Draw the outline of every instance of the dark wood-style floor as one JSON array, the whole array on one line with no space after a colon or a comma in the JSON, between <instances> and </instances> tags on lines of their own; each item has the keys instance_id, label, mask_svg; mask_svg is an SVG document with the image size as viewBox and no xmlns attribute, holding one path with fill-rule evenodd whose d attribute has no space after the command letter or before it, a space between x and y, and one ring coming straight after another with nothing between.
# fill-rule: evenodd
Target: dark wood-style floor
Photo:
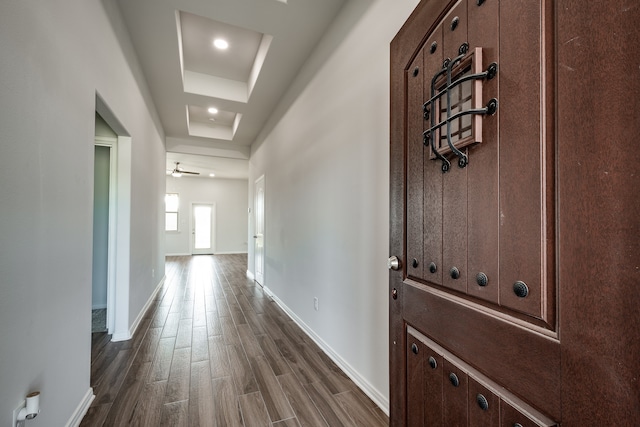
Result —
<instances>
[{"instance_id":1,"label":"dark wood-style floor","mask_svg":"<svg viewBox=\"0 0 640 427\"><path fill-rule=\"evenodd\" d=\"M91 383L96 397L80 426L331 426L387 426L388 418L255 283L246 278L247 255L167 257L165 282L132 340L112 344L105 333L93 333Z\"/></svg>"}]
</instances>

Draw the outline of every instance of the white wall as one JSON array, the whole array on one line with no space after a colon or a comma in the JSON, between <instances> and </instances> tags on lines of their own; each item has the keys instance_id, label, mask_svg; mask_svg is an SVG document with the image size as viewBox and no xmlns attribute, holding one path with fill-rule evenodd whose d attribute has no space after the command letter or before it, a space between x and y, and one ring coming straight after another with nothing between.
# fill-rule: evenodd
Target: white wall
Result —
<instances>
[{"instance_id":1,"label":"white wall","mask_svg":"<svg viewBox=\"0 0 640 427\"><path fill-rule=\"evenodd\" d=\"M95 0L8 0L0 2L0 202L0 396L0 425L7 426L14 408L30 390L41 390L41 414L29 426L65 426L86 398L90 388L90 350L94 128L97 91L131 137L131 196L130 295L128 300L129 324L134 320L164 274L164 237L161 212L165 183L164 136L114 2Z\"/></svg>"},{"instance_id":2,"label":"white wall","mask_svg":"<svg viewBox=\"0 0 640 427\"><path fill-rule=\"evenodd\" d=\"M247 180L233 179L203 178L183 176L179 178L166 176L166 193L179 193L179 232L166 232L166 254L171 255L183 255L191 253L190 229L191 203L208 203L215 204L216 231L214 248L217 254L226 253L247 253L248 207L247 203L248 191L248 185Z\"/></svg>"},{"instance_id":3,"label":"white wall","mask_svg":"<svg viewBox=\"0 0 640 427\"><path fill-rule=\"evenodd\" d=\"M316 50L252 149L249 183L264 173L266 186L265 285L329 350L383 408L388 408L388 287L389 168L389 43L419 1L415 0L350 1ZM319 297L319 311L313 311L313 297ZM253 272L253 251L250 247L249 270ZM252 184L248 200L253 198Z\"/></svg>"}]
</instances>

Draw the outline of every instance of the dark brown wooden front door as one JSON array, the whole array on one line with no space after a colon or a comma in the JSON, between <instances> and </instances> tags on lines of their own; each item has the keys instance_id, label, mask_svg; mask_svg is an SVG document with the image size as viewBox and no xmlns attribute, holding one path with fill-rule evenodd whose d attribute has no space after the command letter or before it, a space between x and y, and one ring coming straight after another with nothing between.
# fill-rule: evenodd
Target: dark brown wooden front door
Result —
<instances>
[{"instance_id":1,"label":"dark brown wooden front door","mask_svg":"<svg viewBox=\"0 0 640 427\"><path fill-rule=\"evenodd\" d=\"M590 2L539 0L423 0L391 44L391 211L390 262L390 339L391 425L396 426L640 426L640 198L640 60L634 50L640 43L640 7L634 1Z\"/></svg>"}]
</instances>

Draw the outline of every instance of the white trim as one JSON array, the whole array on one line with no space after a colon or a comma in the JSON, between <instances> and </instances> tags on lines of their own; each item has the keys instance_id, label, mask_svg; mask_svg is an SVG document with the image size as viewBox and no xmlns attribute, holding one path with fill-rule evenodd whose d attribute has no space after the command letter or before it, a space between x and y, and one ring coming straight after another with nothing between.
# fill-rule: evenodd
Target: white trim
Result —
<instances>
[{"instance_id":1,"label":"white trim","mask_svg":"<svg viewBox=\"0 0 640 427\"><path fill-rule=\"evenodd\" d=\"M263 289L268 296L281 307L290 318L302 329L345 374L376 404L388 417L389 413L389 400L375 388L363 377L323 340L275 295L265 286Z\"/></svg>"},{"instance_id":2,"label":"white trim","mask_svg":"<svg viewBox=\"0 0 640 427\"><path fill-rule=\"evenodd\" d=\"M90 387L72 415L68 422L66 423L65 427L78 427L82 421L83 418L86 414L92 402L95 398L92 387Z\"/></svg>"},{"instance_id":3,"label":"white trim","mask_svg":"<svg viewBox=\"0 0 640 427\"><path fill-rule=\"evenodd\" d=\"M148 299L144 307L142 308L134 322L130 327L127 334L113 334L111 341L114 342L125 341L131 339L136 331L142 320L146 314L151 305L166 279L166 274L160 281L153 292Z\"/></svg>"},{"instance_id":4,"label":"white trim","mask_svg":"<svg viewBox=\"0 0 640 427\"><path fill-rule=\"evenodd\" d=\"M122 337L128 334L129 316L130 277L131 225L131 209L132 141L131 137L118 135L117 147L117 180L116 249L115 272L115 289L113 294L114 300L112 313L108 308L107 315L114 314L109 322L113 322L113 329L108 325L109 332L115 337ZM108 122L112 129L117 132L114 126ZM103 118L107 119L101 114Z\"/></svg>"},{"instance_id":5,"label":"white trim","mask_svg":"<svg viewBox=\"0 0 640 427\"><path fill-rule=\"evenodd\" d=\"M266 243L266 183L265 174L263 174L254 181L253 194L253 208L254 212L253 219L253 254L255 282L262 286L266 285L265 276L265 265ZM261 216L260 220L262 224L262 246L261 255L257 261L256 257L256 246L257 242L256 237L258 235L257 230L257 223L259 219L257 214L258 210L256 206L258 199L258 193L257 189L259 181L262 181L262 187L263 191Z\"/></svg>"},{"instance_id":6,"label":"white trim","mask_svg":"<svg viewBox=\"0 0 640 427\"><path fill-rule=\"evenodd\" d=\"M146 303L133 323L130 328L129 331L130 336L133 337L134 334L142 320L146 314L151 305L155 299L159 291L162 287L166 279L166 274L159 282L153 292L148 299Z\"/></svg>"},{"instance_id":7,"label":"white trim","mask_svg":"<svg viewBox=\"0 0 640 427\"><path fill-rule=\"evenodd\" d=\"M251 271L247 270L246 273L247 278L251 280L255 280L255 276L254 275Z\"/></svg>"},{"instance_id":8,"label":"white trim","mask_svg":"<svg viewBox=\"0 0 640 427\"><path fill-rule=\"evenodd\" d=\"M168 253L164 255L166 256L164 257L171 256L191 256L191 254L189 253Z\"/></svg>"},{"instance_id":9,"label":"white trim","mask_svg":"<svg viewBox=\"0 0 640 427\"><path fill-rule=\"evenodd\" d=\"M92 310L105 309L107 308L107 304L94 304L96 305L92 305Z\"/></svg>"}]
</instances>

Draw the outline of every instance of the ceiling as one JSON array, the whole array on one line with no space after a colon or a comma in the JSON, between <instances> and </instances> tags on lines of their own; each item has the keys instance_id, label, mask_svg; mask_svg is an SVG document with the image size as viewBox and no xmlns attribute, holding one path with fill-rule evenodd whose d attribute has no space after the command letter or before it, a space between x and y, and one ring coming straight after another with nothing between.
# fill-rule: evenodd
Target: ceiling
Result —
<instances>
[{"instance_id":1,"label":"ceiling","mask_svg":"<svg viewBox=\"0 0 640 427\"><path fill-rule=\"evenodd\" d=\"M347 0L117 0L166 135L167 149L167 170L173 170L177 161L182 169L200 172L199 177L207 177L213 172L217 178L248 178L248 150L301 67ZM229 47L223 51L214 47L213 41L218 38L227 40Z\"/></svg>"}]
</instances>

